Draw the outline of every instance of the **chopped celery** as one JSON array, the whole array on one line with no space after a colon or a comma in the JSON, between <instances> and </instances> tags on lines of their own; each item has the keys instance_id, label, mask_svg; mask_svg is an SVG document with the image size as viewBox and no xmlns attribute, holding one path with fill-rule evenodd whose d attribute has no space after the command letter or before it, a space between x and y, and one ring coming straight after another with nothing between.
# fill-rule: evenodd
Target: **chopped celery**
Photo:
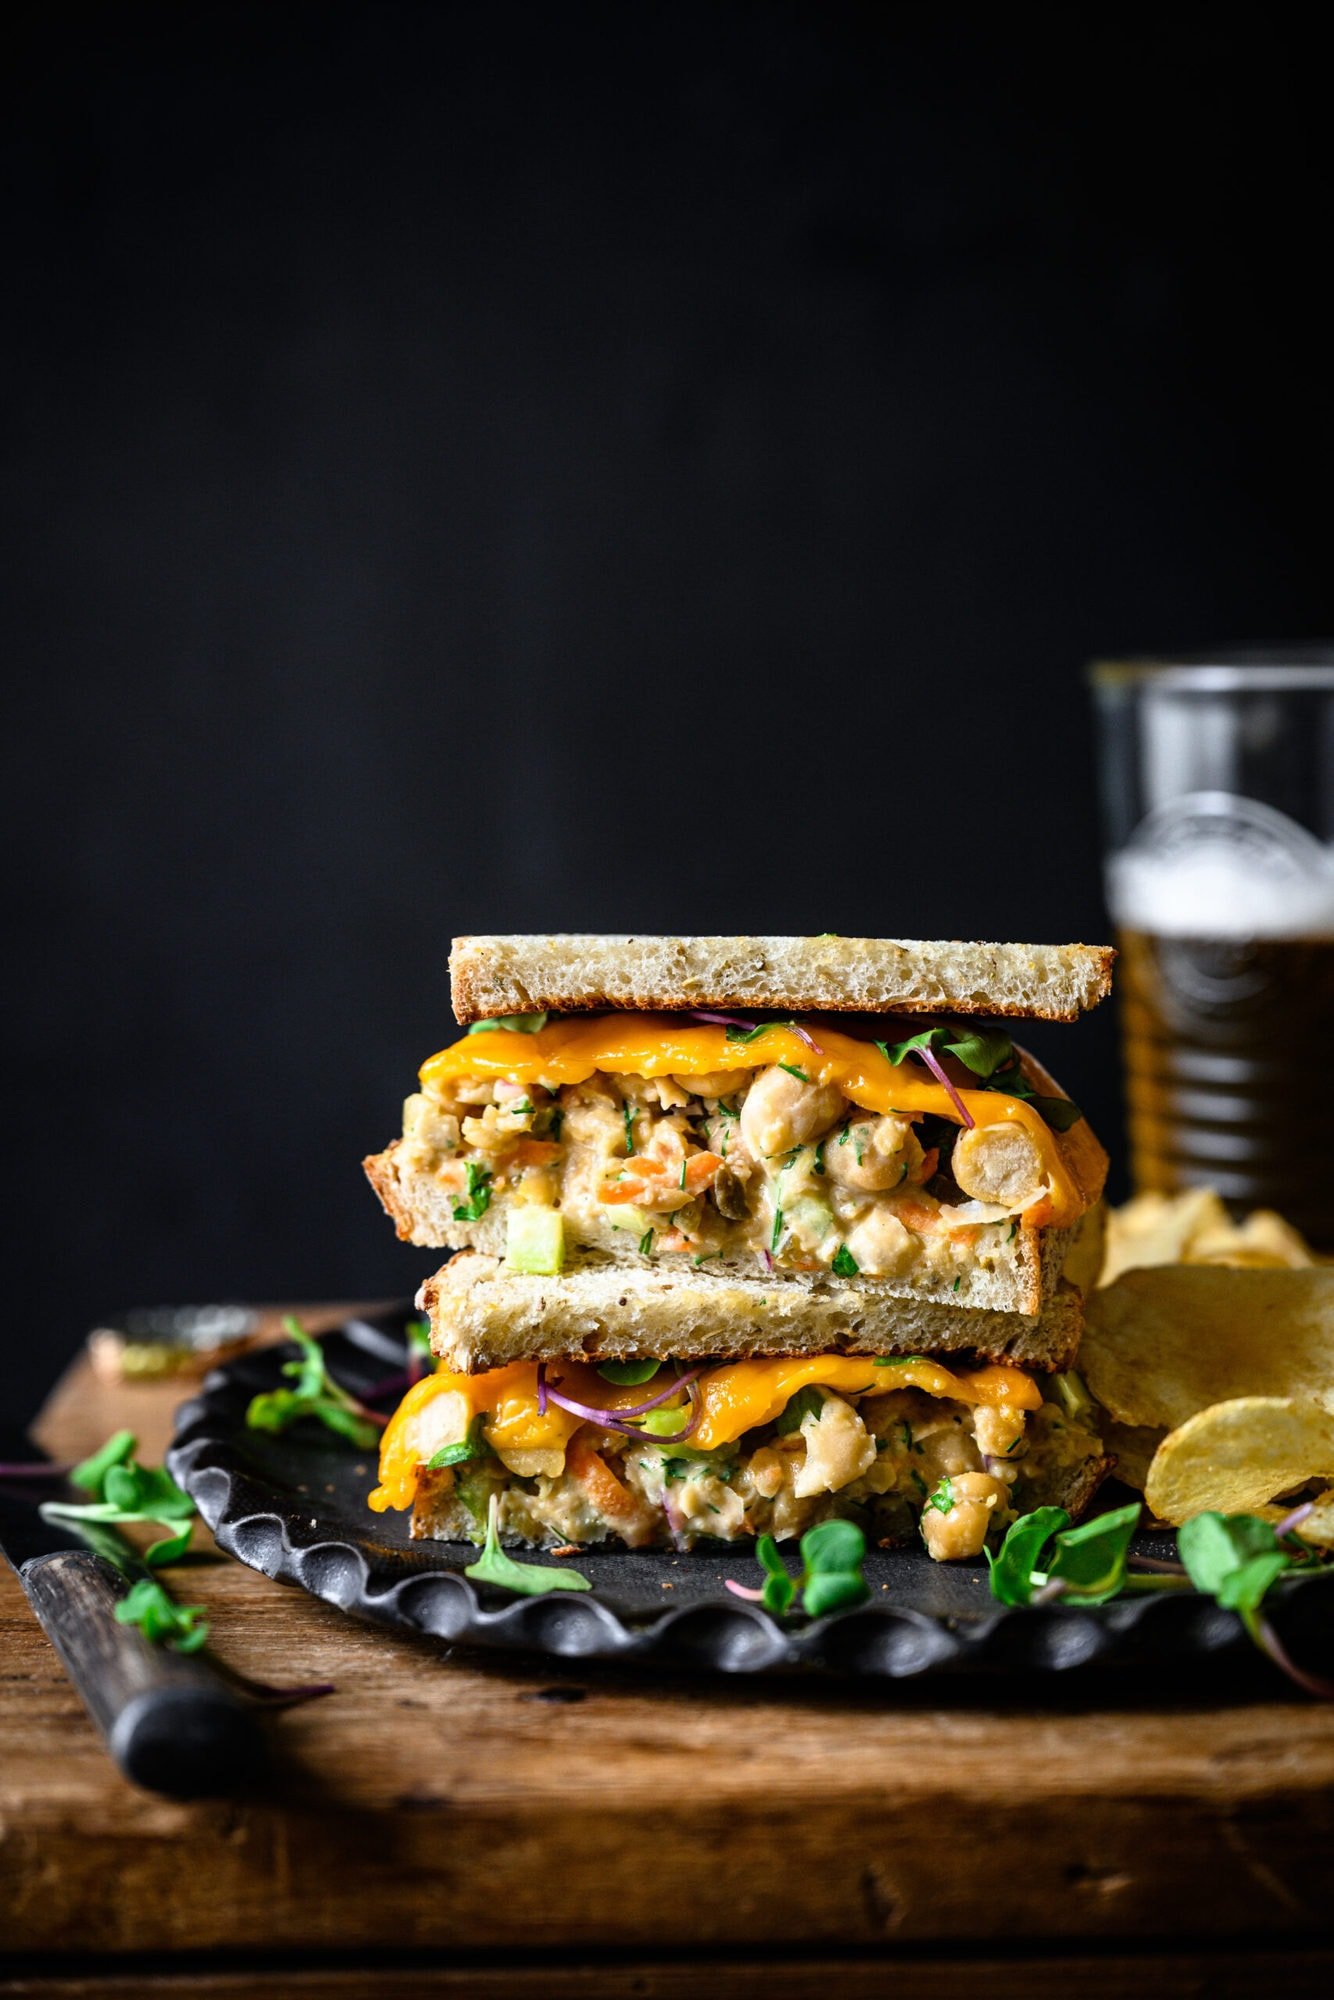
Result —
<instances>
[{"instance_id":1,"label":"chopped celery","mask_svg":"<svg viewBox=\"0 0 1334 2000\"><path fill-rule=\"evenodd\" d=\"M562 1271L564 1256L563 1221L560 1210L535 1206L523 1206L511 1209L507 1222L505 1268L512 1273L535 1275L557 1275Z\"/></svg>"}]
</instances>

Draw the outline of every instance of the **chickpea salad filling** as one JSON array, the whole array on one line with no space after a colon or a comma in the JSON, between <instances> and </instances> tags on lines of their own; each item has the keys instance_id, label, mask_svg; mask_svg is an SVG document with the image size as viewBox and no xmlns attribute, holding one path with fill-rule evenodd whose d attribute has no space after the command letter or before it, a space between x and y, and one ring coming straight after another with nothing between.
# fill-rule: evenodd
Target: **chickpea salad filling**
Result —
<instances>
[{"instance_id":1,"label":"chickpea salad filling","mask_svg":"<svg viewBox=\"0 0 1334 2000\"><path fill-rule=\"evenodd\" d=\"M373 1510L413 1508L413 1535L481 1543L494 1505L501 1541L549 1547L606 1542L685 1549L702 1540L790 1539L826 1519L852 1519L883 1546L921 1539L937 1561L976 1556L1019 1514L1068 1492L1103 1452L1086 1393L1076 1375L1037 1378L1014 1366L948 1367L921 1355L886 1359L820 1355L686 1367L672 1361L516 1363L475 1376L440 1369L413 1385L384 1432Z\"/></svg>"},{"instance_id":2,"label":"chickpea salad filling","mask_svg":"<svg viewBox=\"0 0 1334 2000\"><path fill-rule=\"evenodd\" d=\"M391 1151L398 1181L429 1188L445 1225L425 1234L399 1217L400 1232L420 1241L470 1242L503 1215L506 1269L557 1275L569 1250L606 1251L622 1260L676 1258L700 1267L924 1278L946 1286L1006 1255L1017 1233L1075 1222L1101 1191L1096 1141L1081 1139L1078 1109L1066 1098L1040 1095L1022 1056L1003 1032L938 1027L911 1033L903 1043L860 1040L821 1020L749 1024L716 1017L608 1016L560 1021L536 1016L480 1025L423 1067L420 1090L406 1101L403 1137Z\"/></svg>"}]
</instances>

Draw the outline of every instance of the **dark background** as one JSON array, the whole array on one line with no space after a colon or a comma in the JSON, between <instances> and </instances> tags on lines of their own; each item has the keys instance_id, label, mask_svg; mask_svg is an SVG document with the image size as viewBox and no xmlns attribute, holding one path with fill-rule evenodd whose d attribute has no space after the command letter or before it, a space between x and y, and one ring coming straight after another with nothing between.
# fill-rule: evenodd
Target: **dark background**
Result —
<instances>
[{"instance_id":1,"label":"dark background","mask_svg":"<svg viewBox=\"0 0 1334 2000\"><path fill-rule=\"evenodd\" d=\"M1055 939L1101 935L1092 758L1081 663L1102 652L1317 634L1334 626L1328 507L1331 140L1315 9L490 5L57 6L27 11L6 88L6 493L10 586L8 1098L14 1173L2 1358L22 1411L97 1316L137 1302L406 1292L433 1259L396 1245L357 1168L392 1132L418 1062L447 1038L447 941L461 929L800 930ZM1039 1045L1116 1140L1113 1022L1100 1018Z\"/></svg>"}]
</instances>

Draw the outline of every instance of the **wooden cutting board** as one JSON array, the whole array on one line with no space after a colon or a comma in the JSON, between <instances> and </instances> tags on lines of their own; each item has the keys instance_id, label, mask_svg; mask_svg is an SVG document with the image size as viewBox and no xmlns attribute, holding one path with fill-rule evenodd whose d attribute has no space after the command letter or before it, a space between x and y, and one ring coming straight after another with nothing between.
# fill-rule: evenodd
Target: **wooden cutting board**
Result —
<instances>
[{"instance_id":1,"label":"wooden cutting board","mask_svg":"<svg viewBox=\"0 0 1334 2000\"><path fill-rule=\"evenodd\" d=\"M334 1680L335 1696L275 1719L276 1767L260 1794L187 1807L132 1791L112 1767L8 1570L0 1564L0 1994L490 1993L794 1996L837 1976L841 1998L884 1993L896 1970L932 1995L1247 1993L1283 1989L1286 2000L1334 1991L1334 1710L1290 1694L1267 1670L1164 1688L1139 1678L1012 1685L760 1688L480 1659L362 1626L304 1595L216 1556L173 1579L208 1610L218 1654L264 1681ZM35 1430L54 1458L78 1457L121 1424L136 1430L144 1458L160 1459L183 1387L107 1385L82 1362L59 1384Z\"/></svg>"}]
</instances>

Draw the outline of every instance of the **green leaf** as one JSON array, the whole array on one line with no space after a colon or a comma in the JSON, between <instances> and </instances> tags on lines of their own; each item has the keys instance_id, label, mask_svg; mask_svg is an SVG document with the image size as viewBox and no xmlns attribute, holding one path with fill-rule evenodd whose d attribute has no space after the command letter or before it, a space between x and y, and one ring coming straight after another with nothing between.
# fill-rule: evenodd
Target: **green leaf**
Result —
<instances>
[{"instance_id":1,"label":"green leaf","mask_svg":"<svg viewBox=\"0 0 1334 2000\"><path fill-rule=\"evenodd\" d=\"M1014 1050L1011 1038L1003 1032L967 1031L957 1040L943 1042L944 1048L974 1074L985 1082L999 1066L1013 1059Z\"/></svg>"},{"instance_id":2,"label":"green leaf","mask_svg":"<svg viewBox=\"0 0 1334 2000\"><path fill-rule=\"evenodd\" d=\"M783 1228L784 1212L780 1206L775 1212L770 1248L771 1253L775 1252L778 1248Z\"/></svg>"},{"instance_id":3,"label":"green leaf","mask_svg":"<svg viewBox=\"0 0 1334 2000\"><path fill-rule=\"evenodd\" d=\"M818 1415L823 1407L824 1399L819 1389L813 1385L808 1385L798 1390L775 1419L775 1429L778 1435L784 1436L795 1433L806 1415Z\"/></svg>"},{"instance_id":4,"label":"green leaf","mask_svg":"<svg viewBox=\"0 0 1334 2000\"><path fill-rule=\"evenodd\" d=\"M370 1450L378 1443L380 1431L377 1425L361 1413L355 1400L328 1376L320 1353L320 1389L316 1392L282 1389L257 1394L247 1407L246 1426L273 1434L281 1434L302 1418L312 1418L363 1450ZM302 1365L293 1363L288 1368L298 1368Z\"/></svg>"},{"instance_id":5,"label":"green leaf","mask_svg":"<svg viewBox=\"0 0 1334 2000\"><path fill-rule=\"evenodd\" d=\"M785 1615L796 1599L798 1584L788 1571L779 1553L774 1539L770 1534L758 1538L755 1554L766 1574L761 1602L764 1608L777 1618Z\"/></svg>"},{"instance_id":6,"label":"green leaf","mask_svg":"<svg viewBox=\"0 0 1334 2000\"><path fill-rule=\"evenodd\" d=\"M950 1477L944 1475L930 1495L926 1504L927 1508L945 1515L951 1511L956 1503L952 1484Z\"/></svg>"},{"instance_id":7,"label":"green leaf","mask_svg":"<svg viewBox=\"0 0 1334 2000\"><path fill-rule=\"evenodd\" d=\"M1196 1590L1218 1597L1227 1578L1255 1557L1279 1553L1279 1545L1271 1524L1255 1516L1202 1512L1183 1524L1177 1532L1178 1553Z\"/></svg>"},{"instance_id":8,"label":"green leaf","mask_svg":"<svg viewBox=\"0 0 1334 2000\"><path fill-rule=\"evenodd\" d=\"M465 1164L467 1200L453 1206L453 1219L464 1221L479 1221L490 1207L492 1171L478 1163L470 1161Z\"/></svg>"},{"instance_id":9,"label":"green leaf","mask_svg":"<svg viewBox=\"0 0 1334 2000\"><path fill-rule=\"evenodd\" d=\"M431 1346L429 1319L419 1318L408 1321L405 1328L406 1343L409 1353L427 1362L429 1368L433 1370L437 1367L438 1363Z\"/></svg>"},{"instance_id":10,"label":"green leaf","mask_svg":"<svg viewBox=\"0 0 1334 2000\"><path fill-rule=\"evenodd\" d=\"M144 1554L144 1561L151 1567L163 1566L177 1561L187 1552L193 1532L193 1522L188 1520L178 1533L149 1545Z\"/></svg>"},{"instance_id":11,"label":"green leaf","mask_svg":"<svg viewBox=\"0 0 1334 2000\"><path fill-rule=\"evenodd\" d=\"M144 1578L135 1583L127 1595L115 1605L114 1617L118 1623L139 1626L150 1643L167 1643L175 1652L190 1653L199 1650L206 1642L209 1629L202 1606L179 1605L157 1580Z\"/></svg>"},{"instance_id":12,"label":"green leaf","mask_svg":"<svg viewBox=\"0 0 1334 2000\"><path fill-rule=\"evenodd\" d=\"M832 1262L832 1270L835 1275L846 1278L855 1277L859 1272L859 1264L845 1243L840 1245Z\"/></svg>"},{"instance_id":13,"label":"green leaf","mask_svg":"<svg viewBox=\"0 0 1334 2000\"><path fill-rule=\"evenodd\" d=\"M114 1465L108 1469L103 1488L104 1500L125 1514L165 1522L191 1518L195 1511L194 1502L164 1469L148 1468L132 1463Z\"/></svg>"},{"instance_id":14,"label":"green leaf","mask_svg":"<svg viewBox=\"0 0 1334 2000\"><path fill-rule=\"evenodd\" d=\"M477 1561L465 1569L464 1574L478 1581L489 1583L522 1595L537 1595L556 1590L589 1591L592 1587L590 1580L577 1571L516 1561L501 1550L498 1534L498 1496L493 1494L490 1500L486 1538L482 1554Z\"/></svg>"},{"instance_id":15,"label":"green leaf","mask_svg":"<svg viewBox=\"0 0 1334 2000\"><path fill-rule=\"evenodd\" d=\"M1072 1101L1064 1097L1034 1094L1029 1101L1050 1128L1062 1133L1068 1130L1083 1118L1082 1110Z\"/></svg>"},{"instance_id":16,"label":"green leaf","mask_svg":"<svg viewBox=\"0 0 1334 2000\"><path fill-rule=\"evenodd\" d=\"M1064 1579L1068 1593L1086 1603L1104 1603L1120 1591L1124 1579L1129 1543L1140 1518L1141 1504L1137 1501L1056 1534L1054 1551L1047 1565L1047 1575Z\"/></svg>"},{"instance_id":17,"label":"green leaf","mask_svg":"<svg viewBox=\"0 0 1334 2000\"><path fill-rule=\"evenodd\" d=\"M1217 1592L1217 1600L1220 1605L1239 1612L1248 1619L1254 1616L1267 1592L1280 1575L1293 1566L1292 1558L1281 1549L1265 1554L1256 1555L1229 1573L1223 1580Z\"/></svg>"},{"instance_id":18,"label":"green leaf","mask_svg":"<svg viewBox=\"0 0 1334 2000\"><path fill-rule=\"evenodd\" d=\"M811 1618L817 1618L835 1610L848 1607L864 1601L870 1596L870 1589L859 1572L825 1571L813 1576L805 1586L803 1593L803 1608Z\"/></svg>"},{"instance_id":19,"label":"green leaf","mask_svg":"<svg viewBox=\"0 0 1334 2000\"><path fill-rule=\"evenodd\" d=\"M802 1536L799 1544L805 1568L812 1574L822 1571L848 1572L858 1570L866 1555L866 1541L862 1530L852 1521L837 1519L824 1522L809 1530Z\"/></svg>"},{"instance_id":20,"label":"green leaf","mask_svg":"<svg viewBox=\"0 0 1334 2000\"><path fill-rule=\"evenodd\" d=\"M479 1412L470 1424L465 1438L441 1447L426 1463L426 1470L441 1469L491 1455L489 1446L483 1434L484 1416Z\"/></svg>"},{"instance_id":21,"label":"green leaf","mask_svg":"<svg viewBox=\"0 0 1334 2000\"><path fill-rule=\"evenodd\" d=\"M1014 1606L1029 1605L1033 1594L1033 1572L1042 1569L1042 1553L1056 1535L1070 1526L1070 1516L1063 1507L1043 1507L1027 1513L1011 1524L997 1553L986 1552L990 1568L991 1594L1004 1604Z\"/></svg>"},{"instance_id":22,"label":"green leaf","mask_svg":"<svg viewBox=\"0 0 1334 2000\"><path fill-rule=\"evenodd\" d=\"M647 1256L652 1253L654 1238L654 1231L651 1226L639 1241L638 1252L641 1256Z\"/></svg>"},{"instance_id":23,"label":"green leaf","mask_svg":"<svg viewBox=\"0 0 1334 2000\"><path fill-rule=\"evenodd\" d=\"M549 1016L547 1011L491 1018L476 1022L468 1027L465 1034L470 1035L497 1030L531 1034L539 1032L547 1023Z\"/></svg>"},{"instance_id":24,"label":"green leaf","mask_svg":"<svg viewBox=\"0 0 1334 2000\"><path fill-rule=\"evenodd\" d=\"M634 1135L634 1126L636 1111L634 1106L627 1102L623 1104L623 1119L626 1153L627 1157L633 1156L636 1151Z\"/></svg>"},{"instance_id":25,"label":"green leaf","mask_svg":"<svg viewBox=\"0 0 1334 2000\"><path fill-rule=\"evenodd\" d=\"M909 1054L919 1053L926 1049L939 1049L947 1046L948 1034L944 1028L936 1027L926 1029L896 1044L890 1045L879 1041L875 1044L893 1066L898 1066L905 1062Z\"/></svg>"},{"instance_id":26,"label":"green leaf","mask_svg":"<svg viewBox=\"0 0 1334 2000\"><path fill-rule=\"evenodd\" d=\"M650 1381L663 1364L658 1360L630 1360L626 1361L612 1361L599 1365L597 1372L606 1380L619 1386L636 1386Z\"/></svg>"},{"instance_id":27,"label":"green leaf","mask_svg":"<svg viewBox=\"0 0 1334 2000\"><path fill-rule=\"evenodd\" d=\"M778 1063L778 1067L805 1084L809 1084L810 1079L806 1072L796 1066L786 1063Z\"/></svg>"},{"instance_id":28,"label":"green leaf","mask_svg":"<svg viewBox=\"0 0 1334 2000\"><path fill-rule=\"evenodd\" d=\"M730 1042L741 1044L749 1044L767 1031L772 1023L763 1023L749 1030L730 1024L725 1031L725 1039Z\"/></svg>"},{"instance_id":29,"label":"green leaf","mask_svg":"<svg viewBox=\"0 0 1334 2000\"><path fill-rule=\"evenodd\" d=\"M137 1447L137 1438L128 1430L118 1430L100 1448L73 1468L69 1475L70 1484L98 1498L103 1498L103 1484L107 1474L111 1468L122 1464L132 1457Z\"/></svg>"}]
</instances>

